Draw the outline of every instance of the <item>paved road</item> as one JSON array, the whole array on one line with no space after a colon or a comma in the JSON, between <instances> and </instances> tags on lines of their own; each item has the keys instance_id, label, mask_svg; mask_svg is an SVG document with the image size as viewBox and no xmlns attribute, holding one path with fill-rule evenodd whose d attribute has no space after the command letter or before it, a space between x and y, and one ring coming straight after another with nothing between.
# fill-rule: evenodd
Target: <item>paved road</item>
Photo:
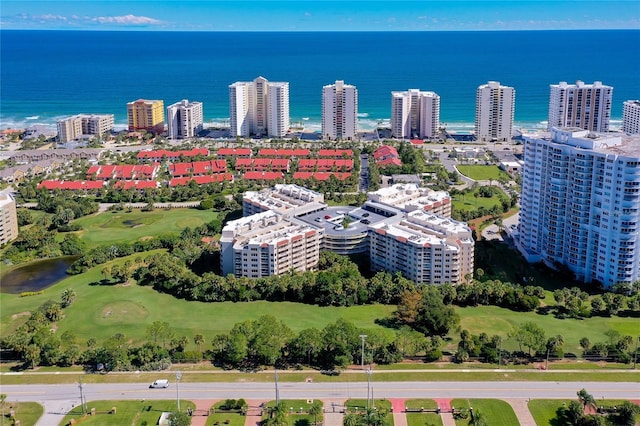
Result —
<instances>
[{"instance_id":1,"label":"paved road","mask_svg":"<svg viewBox=\"0 0 640 426\"><path fill-rule=\"evenodd\" d=\"M470 398L474 397L495 398L574 398L578 390L584 388L597 398L618 399L640 399L640 387L638 383L620 382L375 382L371 383L377 398ZM186 399L218 399L231 398L262 399L275 397L275 388L273 383L180 383L179 388L180 397ZM367 381L356 381L355 377L353 382L325 383L279 383L280 399L332 399L367 398ZM173 382L168 389L149 389L146 384L119 383L121 384L84 384L84 395L87 400L122 399L160 399L175 398L177 388ZM8 395L8 401L31 401L57 403L68 401L79 403L80 393L78 385L72 384L62 385L12 385L2 386L2 392Z\"/></svg>"}]
</instances>

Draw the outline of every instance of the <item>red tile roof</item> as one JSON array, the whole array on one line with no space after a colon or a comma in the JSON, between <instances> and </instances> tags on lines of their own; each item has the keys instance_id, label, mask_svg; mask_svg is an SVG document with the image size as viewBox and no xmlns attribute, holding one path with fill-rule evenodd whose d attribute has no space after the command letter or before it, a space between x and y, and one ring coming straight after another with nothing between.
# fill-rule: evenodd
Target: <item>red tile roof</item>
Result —
<instances>
[{"instance_id":1,"label":"red tile roof","mask_svg":"<svg viewBox=\"0 0 640 426\"><path fill-rule=\"evenodd\" d=\"M104 182L100 181L71 181L49 180L45 180L38 185L38 189L43 188L50 190L58 189L63 190L88 190L99 189L104 186Z\"/></svg>"},{"instance_id":2,"label":"red tile roof","mask_svg":"<svg viewBox=\"0 0 640 426\"><path fill-rule=\"evenodd\" d=\"M220 182L225 181L233 181L233 176L229 173L219 173L221 174L205 175L203 176L185 177L174 178L170 180L169 185L172 187L186 185L191 181L195 181L198 185L204 184Z\"/></svg>"},{"instance_id":3,"label":"red tile roof","mask_svg":"<svg viewBox=\"0 0 640 426\"><path fill-rule=\"evenodd\" d=\"M239 158L236 162L236 169L249 170L262 171L266 170L281 171L288 171L289 169L290 160L287 158Z\"/></svg>"},{"instance_id":4,"label":"red tile roof","mask_svg":"<svg viewBox=\"0 0 640 426\"><path fill-rule=\"evenodd\" d=\"M245 175L241 178L249 180L274 180L283 179L284 177L283 173L279 172L266 172L254 171L250 171L243 174Z\"/></svg>"},{"instance_id":5,"label":"red tile roof","mask_svg":"<svg viewBox=\"0 0 640 426\"><path fill-rule=\"evenodd\" d=\"M349 157L353 157L353 151L349 149L322 149L318 151L318 157L329 157L340 158L345 156Z\"/></svg>"},{"instance_id":6,"label":"red tile roof","mask_svg":"<svg viewBox=\"0 0 640 426\"><path fill-rule=\"evenodd\" d=\"M139 189L158 188L158 182L154 180L127 180L125 181L119 181L115 183L114 188L121 189Z\"/></svg>"},{"instance_id":7,"label":"red tile roof","mask_svg":"<svg viewBox=\"0 0 640 426\"><path fill-rule=\"evenodd\" d=\"M329 179L331 175L335 176L338 180L343 181L347 179L351 176L351 173L345 172L339 173L341 172L295 172L293 176L294 179L298 179L305 180L309 179L314 178L319 181L325 181Z\"/></svg>"},{"instance_id":8,"label":"red tile roof","mask_svg":"<svg viewBox=\"0 0 640 426\"><path fill-rule=\"evenodd\" d=\"M86 174L90 178L95 178L100 180L117 179L121 179L132 180L141 178L146 180L154 178L159 168L159 163L151 163L153 164L137 165L105 165L91 166Z\"/></svg>"},{"instance_id":9,"label":"red tile roof","mask_svg":"<svg viewBox=\"0 0 640 426\"><path fill-rule=\"evenodd\" d=\"M422 145L424 144L424 140L420 139L413 139L409 142L413 145Z\"/></svg>"},{"instance_id":10,"label":"red tile roof","mask_svg":"<svg viewBox=\"0 0 640 426\"><path fill-rule=\"evenodd\" d=\"M296 157L306 157L310 155L310 150L306 149L280 149L264 148L259 151L258 156L263 157L276 157L287 158L295 156Z\"/></svg>"},{"instance_id":11,"label":"red tile roof","mask_svg":"<svg viewBox=\"0 0 640 426\"><path fill-rule=\"evenodd\" d=\"M323 171L329 171L334 168L346 170L352 170L354 163L353 159L335 159L321 158L319 159L300 159L298 163L298 169L302 171L312 169L317 169Z\"/></svg>"},{"instance_id":12,"label":"red tile roof","mask_svg":"<svg viewBox=\"0 0 640 426\"><path fill-rule=\"evenodd\" d=\"M177 177L181 176L198 175L202 175L214 173L226 172L227 168L227 164L225 160L208 160L204 161L176 163L169 165L169 170L172 175Z\"/></svg>"}]
</instances>

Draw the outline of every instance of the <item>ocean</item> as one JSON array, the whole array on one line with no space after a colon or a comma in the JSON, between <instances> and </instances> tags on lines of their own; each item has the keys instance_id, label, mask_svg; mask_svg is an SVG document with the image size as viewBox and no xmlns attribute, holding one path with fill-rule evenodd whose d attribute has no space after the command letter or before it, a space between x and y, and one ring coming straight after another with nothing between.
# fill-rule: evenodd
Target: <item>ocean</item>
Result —
<instances>
[{"instance_id":1,"label":"ocean","mask_svg":"<svg viewBox=\"0 0 640 426\"><path fill-rule=\"evenodd\" d=\"M113 113L119 128L126 127L126 103L141 98L164 100L165 106L183 99L203 101L205 122L210 125L228 124L228 85L236 81L249 81L260 75L272 81L289 81L291 123L303 123L309 130L320 129L322 86L340 80L358 87L360 124L362 130L388 123L390 115L390 92L413 88L437 92L441 98L441 120L450 129L464 131L473 130L476 88L491 79L516 88L516 127L526 129L545 128L550 84L580 80L590 83L600 81L613 87L612 128L620 124L624 100L640 98L640 30L553 31L413 32L160 32L34 31L1 30L0 35L0 128L28 126L32 124L53 125L58 118L80 113Z\"/></svg>"}]
</instances>

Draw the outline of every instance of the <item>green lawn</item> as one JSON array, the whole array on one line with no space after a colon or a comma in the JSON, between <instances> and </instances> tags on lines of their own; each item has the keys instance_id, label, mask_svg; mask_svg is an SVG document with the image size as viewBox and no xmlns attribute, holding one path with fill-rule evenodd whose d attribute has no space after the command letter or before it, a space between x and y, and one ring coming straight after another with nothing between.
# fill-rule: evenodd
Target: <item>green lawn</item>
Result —
<instances>
[{"instance_id":1,"label":"green lawn","mask_svg":"<svg viewBox=\"0 0 640 426\"><path fill-rule=\"evenodd\" d=\"M537 426L547 426L551 424L551 420L556 417L556 410L564 404L568 406L571 400L551 399L547 399L543 400L529 400L528 407L535 421Z\"/></svg>"},{"instance_id":2,"label":"green lawn","mask_svg":"<svg viewBox=\"0 0 640 426\"><path fill-rule=\"evenodd\" d=\"M459 171L464 175L474 180L492 180L497 181L499 176L503 176L508 179L510 179L509 175L503 171L496 165L462 165L458 164L456 166Z\"/></svg>"},{"instance_id":3,"label":"green lawn","mask_svg":"<svg viewBox=\"0 0 640 426\"><path fill-rule=\"evenodd\" d=\"M514 426L520 424L511 406L504 401L496 399L453 399L451 402L452 407L459 408L467 408L472 407L475 412L480 412L484 415L487 424L494 426ZM464 420L456 420L456 426L467 426L469 423L469 419Z\"/></svg>"},{"instance_id":4,"label":"green lawn","mask_svg":"<svg viewBox=\"0 0 640 426\"><path fill-rule=\"evenodd\" d=\"M105 244L136 241L140 239L165 233L179 233L185 228L189 227L193 228L209 222L218 216L216 212L202 210L181 208L179 209L159 209L149 212L134 210L130 212L124 211L109 211L96 214L77 219L73 223L82 226L83 230L78 232L79 237L91 247Z\"/></svg>"},{"instance_id":5,"label":"green lawn","mask_svg":"<svg viewBox=\"0 0 640 426\"><path fill-rule=\"evenodd\" d=\"M408 426L441 426L442 424L441 416L436 413L407 413L406 416ZM409 408L437 409L438 407L436 401L429 399L412 399L405 402L405 406Z\"/></svg>"},{"instance_id":6,"label":"green lawn","mask_svg":"<svg viewBox=\"0 0 640 426\"><path fill-rule=\"evenodd\" d=\"M571 400L555 399L543 399L541 400L532 400L528 402L528 407L535 421L537 426L546 426L551 424L552 419L556 418L556 412L563 404L567 407ZM622 400L597 400L597 406L607 406L609 407L619 405L624 401ZM640 415L636 415L636 425L640 420Z\"/></svg>"},{"instance_id":7,"label":"green lawn","mask_svg":"<svg viewBox=\"0 0 640 426\"><path fill-rule=\"evenodd\" d=\"M443 426L441 416L435 413L406 413L407 426Z\"/></svg>"},{"instance_id":8,"label":"green lawn","mask_svg":"<svg viewBox=\"0 0 640 426\"><path fill-rule=\"evenodd\" d=\"M318 402L322 403L321 401L307 400L300 399L296 400L281 400L287 408L289 424L293 426L311 426L315 421L322 422L323 416L321 412L314 420L314 416L309 415L308 412L313 403ZM266 403L266 407L273 407L277 404L275 400L272 400ZM263 417L265 420L268 416L268 411L265 410Z\"/></svg>"},{"instance_id":9,"label":"green lawn","mask_svg":"<svg viewBox=\"0 0 640 426\"><path fill-rule=\"evenodd\" d=\"M9 418L10 411L14 409L15 415L14 419L20 421L21 426L31 426L35 425L39 418L43 415L44 411L43 406L34 402L12 402L8 399L5 403L4 410L5 417L2 424L7 425L13 424Z\"/></svg>"},{"instance_id":10,"label":"green lawn","mask_svg":"<svg viewBox=\"0 0 640 426\"><path fill-rule=\"evenodd\" d=\"M83 414L79 405L68 413L60 424L62 426L68 425L71 419L80 420L83 426L105 426L140 425L144 422L149 425L156 425L162 413L174 411L177 409L176 400L148 400L146 401L92 401L87 404L88 411L95 407L96 414L93 416ZM189 408L194 408L195 406L191 401L181 400L181 410L185 411ZM115 414L110 413L113 406L117 409Z\"/></svg>"},{"instance_id":11,"label":"green lawn","mask_svg":"<svg viewBox=\"0 0 640 426\"><path fill-rule=\"evenodd\" d=\"M348 412L356 411L356 406L358 411L363 411L366 407L367 403L366 399L350 399L345 402L345 406ZM391 402L385 399L375 399L374 402L375 407L380 408L388 409L390 413L392 405Z\"/></svg>"},{"instance_id":12,"label":"green lawn","mask_svg":"<svg viewBox=\"0 0 640 426\"><path fill-rule=\"evenodd\" d=\"M2 325L0 333L6 334L28 319L28 313L50 299L58 300L63 289L73 288L77 295L75 303L64 311L64 317L58 324L58 333L72 330L81 341L94 337L99 341L121 332L135 344L140 344L146 340L146 327L155 321L169 321L176 336L192 337L196 334L203 334L207 343L216 335L227 332L237 323L269 314L281 319L295 331L310 327L322 327L342 317L362 328L384 328L374 323L375 319L390 316L395 307L380 305L345 307L323 307L287 302L212 303L192 302L175 298L170 295L158 293L151 288L134 285L101 286L97 285L103 278L100 272L105 265L100 265L83 274L69 277L49 288L43 294L27 297L0 293L0 318ZM123 258L114 262L123 262L128 258Z\"/></svg>"},{"instance_id":13,"label":"green lawn","mask_svg":"<svg viewBox=\"0 0 640 426\"><path fill-rule=\"evenodd\" d=\"M101 265L83 274L69 277L49 288L43 294L27 297L0 293L0 334L9 333L26 320L29 312L50 299L58 300L64 288L73 288L78 296L73 305L65 310L63 319L57 324L59 334L71 329L81 341L94 337L100 341L120 331L135 344L141 344L146 338L146 327L154 321L169 321L176 335L191 338L196 334L203 334L207 343L217 334L228 332L234 324L249 319L256 319L265 314L274 315L285 322L296 332L309 327L321 328L341 317L361 328L377 328L393 332L374 323L376 319L391 316L395 306L374 305L343 307L322 307L288 302L210 303L185 301L155 291L151 288L134 285L122 286L105 286L97 285L103 278L100 272L105 265ZM581 353L578 343L581 337L587 337L593 342L605 341L605 331L615 330L624 335L634 335L637 327L637 319L616 317L610 318L597 317L580 320L574 319L557 319L551 315L516 312L496 307L483 306L475 307L455 308L461 318L461 328L476 334L482 333L503 335L505 349L517 349L516 343L506 338L507 334L521 322L533 321L548 331L553 329L553 334L562 334L565 339L565 352ZM452 333L451 347L457 345L458 333ZM122 258L114 262L124 262L128 258Z\"/></svg>"},{"instance_id":14,"label":"green lawn","mask_svg":"<svg viewBox=\"0 0 640 426\"><path fill-rule=\"evenodd\" d=\"M215 412L217 413L210 414L206 422L206 426L244 426L246 417L241 414L233 412ZM220 401L213 406L217 409L226 403L225 401Z\"/></svg>"},{"instance_id":15,"label":"green lawn","mask_svg":"<svg viewBox=\"0 0 640 426\"><path fill-rule=\"evenodd\" d=\"M579 340L583 337L588 337L593 343L606 341L605 331L614 330L619 332L623 335L637 335L638 318L628 318L614 317L610 318L596 317L585 319L558 319L551 315L543 315L532 312L525 313L492 306L482 306L480 307L455 307L461 318L460 328L469 330L473 334L479 334L484 332L490 335L496 334L503 336L503 348L510 350L518 349L517 342L507 338L508 333L521 323L529 321L536 323L544 329L549 337L556 334L560 334L565 338L564 353L574 353L579 355L583 352L579 345Z\"/></svg>"},{"instance_id":16,"label":"green lawn","mask_svg":"<svg viewBox=\"0 0 640 426\"><path fill-rule=\"evenodd\" d=\"M452 197L452 205L454 210L462 211L463 210L476 210L482 207L489 209L497 205L502 205L496 193L490 198L479 196L477 197L473 194L469 193L467 194L457 194ZM498 191L508 198L501 189L495 188Z\"/></svg>"}]
</instances>

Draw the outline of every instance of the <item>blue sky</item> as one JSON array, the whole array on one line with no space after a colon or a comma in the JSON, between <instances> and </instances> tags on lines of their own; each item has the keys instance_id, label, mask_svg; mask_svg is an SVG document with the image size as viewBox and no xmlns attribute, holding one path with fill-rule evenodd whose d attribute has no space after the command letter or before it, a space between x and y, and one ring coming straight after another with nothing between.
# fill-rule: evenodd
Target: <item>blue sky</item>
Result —
<instances>
[{"instance_id":1,"label":"blue sky","mask_svg":"<svg viewBox=\"0 0 640 426\"><path fill-rule=\"evenodd\" d=\"M173 0L169 1L135 0L125 1L90 1L85 0L61 1L1 0L0 5L0 28L5 29L133 30L230 31L409 31L454 30L575 29L640 29L640 0L613 1L603 0L561 0L539 1L517 0L493 1L467 1L457 0L441 1L419 0L410 1L366 0L327 1L309 0L281 1L260 0L252 1L241 0L231 1L204 0L196 1Z\"/></svg>"}]
</instances>

